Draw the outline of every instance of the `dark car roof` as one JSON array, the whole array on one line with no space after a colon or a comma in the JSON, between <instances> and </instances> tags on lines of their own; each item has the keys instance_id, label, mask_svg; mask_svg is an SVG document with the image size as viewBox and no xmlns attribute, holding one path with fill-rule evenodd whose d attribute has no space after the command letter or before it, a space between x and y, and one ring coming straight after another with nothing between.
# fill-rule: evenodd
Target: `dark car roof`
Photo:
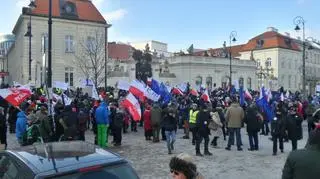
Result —
<instances>
[{"instance_id":1,"label":"dark car roof","mask_svg":"<svg viewBox=\"0 0 320 179\"><path fill-rule=\"evenodd\" d=\"M42 144L37 144L12 150L7 150L7 152L17 157L29 167L36 174L51 171L59 172L63 172L91 166L94 165L99 165L114 164L126 162L123 158L111 152L98 147L93 144L85 142L79 141L69 141L65 142L57 142Z\"/></svg>"}]
</instances>

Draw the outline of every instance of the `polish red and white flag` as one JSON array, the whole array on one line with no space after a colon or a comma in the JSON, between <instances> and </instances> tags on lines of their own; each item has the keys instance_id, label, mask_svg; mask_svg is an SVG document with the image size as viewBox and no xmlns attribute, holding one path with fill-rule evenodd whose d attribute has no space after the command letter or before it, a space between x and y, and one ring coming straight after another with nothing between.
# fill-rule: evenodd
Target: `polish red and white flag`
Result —
<instances>
[{"instance_id":1,"label":"polish red and white flag","mask_svg":"<svg viewBox=\"0 0 320 179\"><path fill-rule=\"evenodd\" d=\"M30 90L22 88L7 88L5 89L0 89L0 96L6 100L7 101L14 106L18 106L23 102L29 97L33 94L32 93Z\"/></svg>"},{"instance_id":2,"label":"polish red and white flag","mask_svg":"<svg viewBox=\"0 0 320 179\"><path fill-rule=\"evenodd\" d=\"M125 99L121 102L121 105L128 110L128 111L132 117L134 121L140 121L141 117L141 109L139 101L137 100L133 94L129 93Z\"/></svg>"},{"instance_id":3,"label":"polish red and white flag","mask_svg":"<svg viewBox=\"0 0 320 179\"><path fill-rule=\"evenodd\" d=\"M133 80L130 85L129 90L130 93L138 98L143 101L144 99L145 89L146 89L144 85L145 84L143 84L137 80Z\"/></svg>"},{"instance_id":4,"label":"polish red and white flag","mask_svg":"<svg viewBox=\"0 0 320 179\"><path fill-rule=\"evenodd\" d=\"M173 88L171 93L175 95L184 95L184 94L180 89L175 87L176 88Z\"/></svg>"},{"instance_id":5,"label":"polish red and white flag","mask_svg":"<svg viewBox=\"0 0 320 179\"><path fill-rule=\"evenodd\" d=\"M210 99L207 88L204 93L201 95L201 99L202 99L206 102L210 102Z\"/></svg>"}]
</instances>

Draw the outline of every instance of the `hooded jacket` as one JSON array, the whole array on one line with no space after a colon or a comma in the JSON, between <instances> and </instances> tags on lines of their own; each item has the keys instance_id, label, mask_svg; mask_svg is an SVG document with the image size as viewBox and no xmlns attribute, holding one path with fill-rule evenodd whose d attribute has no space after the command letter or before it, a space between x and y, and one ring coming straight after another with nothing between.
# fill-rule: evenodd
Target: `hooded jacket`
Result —
<instances>
[{"instance_id":1,"label":"hooded jacket","mask_svg":"<svg viewBox=\"0 0 320 179\"><path fill-rule=\"evenodd\" d=\"M16 135L17 139L21 139L25 132L26 132L27 128L27 118L25 112L20 112L17 114L16 129Z\"/></svg>"},{"instance_id":2,"label":"hooded jacket","mask_svg":"<svg viewBox=\"0 0 320 179\"><path fill-rule=\"evenodd\" d=\"M228 109L226 113L225 119L226 117L226 122L228 123L228 127L231 128L241 128L243 119L244 119L244 110L240 107L239 103L232 103L230 107Z\"/></svg>"},{"instance_id":3,"label":"hooded jacket","mask_svg":"<svg viewBox=\"0 0 320 179\"><path fill-rule=\"evenodd\" d=\"M110 121L109 123L109 112L107 104L104 102L102 102L98 108L96 110L95 115L96 119L96 123L99 125L100 124L109 125Z\"/></svg>"},{"instance_id":4,"label":"hooded jacket","mask_svg":"<svg viewBox=\"0 0 320 179\"><path fill-rule=\"evenodd\" d=\"M158 125L160 125L162 116L162 109L158 106L157 105L155 106L151 109L151 123L153 126Z\"/></svg>"}]
</instances>

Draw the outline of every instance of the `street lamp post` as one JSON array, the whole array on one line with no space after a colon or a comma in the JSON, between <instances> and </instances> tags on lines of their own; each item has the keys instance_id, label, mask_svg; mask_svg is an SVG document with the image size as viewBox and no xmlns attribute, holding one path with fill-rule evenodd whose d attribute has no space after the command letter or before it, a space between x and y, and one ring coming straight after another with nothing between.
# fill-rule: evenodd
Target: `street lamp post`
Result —
<instances>
[{"instance_id":1,"label":"street lamp post","mask_svg":"<svg viewBox=\"0 0 320 179\"><path fill-rule=\"evenodd\" d=\"M47 82L47 88L50 90L52 87L52 0L49 0L49 4L48 21L48 65ZM50 103L52 103L52 100L50 100Z\"/></svg>"},{"instance_id":2,"label":"street lamp post","mask_svg":"<svg viewBox=\"0 0 320 179\"><path fill-rule=\"evenodd\" d=\"M302 95L303 93L305 99L306 95L306 83L305 66L305 52L306 48L305 39L305 21L302 16L298 16L294 18L294 24L296 25L295 30L297 31L301 30L300 26L298 25L302 25L302 31L303 35L302 42L303 49L302 58Z\"/></svg>"},{"instance_id":3,"label":"street lamp post","mask_svg":"<svg viewBox=\"0 0 320 179\"><path fill-rule=\"evenodd\" d=\"M28 69L28 79L30 83L31 80L31 64L32 60L31 55L31 47L32 49L31 45L32 31L32 26L31 22L32 18L31 19L32 15L32 10L37 7L36 6L34 0L30 0L30 4L28 5L29 7L30 12L28 13L30 13L28 27L27 27L28 29L26 35L25 33L25 37L28 37L29 39L29 52Z\"/></svg>"},{"instance_id":4,"label":"street lamp post","mask_svg":"<svg viewBox=\"0 0 320 179\"><path fill-rule=\"evenodd\" d=\"M232 50L231 43L234 42L232 43L236 42L237 31L236 33L236 31L232 31L230 34L229 39L230 40L229 43L229 54L230 66L229 64L230 70L230 82L229 80L230 84L229 84L230 86L230 90L232 86Z\"/></svg>"}]
</instances>

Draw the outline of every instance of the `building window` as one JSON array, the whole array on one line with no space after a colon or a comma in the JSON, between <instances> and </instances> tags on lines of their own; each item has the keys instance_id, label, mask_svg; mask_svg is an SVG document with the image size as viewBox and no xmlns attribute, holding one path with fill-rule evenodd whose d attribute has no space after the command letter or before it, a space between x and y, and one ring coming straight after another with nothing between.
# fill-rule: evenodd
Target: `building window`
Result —
<instances>
[{"instance_id":1,"label":"building window","mask_svg":"<svg viewBox=\"0 0 320 179\"><path fill-rule=\"evenodd\" d=\"M94 52L96 48L95 42L95 38L90 36L88 36L86 41L87 47L90 52L94 53Z\"/></svg>"},{"instance_id":2,"label":"building window","mask_svg":"<svg viewBox=\"0 0 320 179\"><path fill-rule=\"evenodd\" d=\"M281 80L280 81L282 85L283 86L284 86L285 76L286 75L281 75Z\"/></svg>"},{"instance_id":3,"label":"building window","mask_svg":"<svg viewBox=\"0 0 320 179\"><path fill-rule=\"evenodd\" d=\"M252 81L250 77L247 79L247 88L250 89L252 88L252 83L251 85L252 82L250 81Z\"/></svg>"},{"instance_id":4,"label":"building window","mask_svg":"<svg viewBox=\"0 0 320 179\"><path fill-rule=\"evenodd\" d=\"M206 80L206 84L207 86L206 87L210 89L212 88L212 77L207 77Z\"/></svg>"},{"instance_id":5,"label":"building window","mask_svg":"<svg viewBox=\"0 0 320 179\"><path fill-rule=\"evenodd\" d=\"M259 59L257 59L257 64L256 62L258 68L259 67L261 66L261 60Z\"/></svg>"},{"instance_id":6,"label":"building window","mask_svg":"<svg viewBox=\"0 0 320 179\"><path fill-rule=\"evenodd\" d=\"M264 43L264 40L260 39L261 40L257 40L256 44L257 42L256 47L257 48L262 48Z\"/></svg>"},{"instance_id":7,"label":"building window","mask_svg":"<svg viewBox=\"0 0 320 179\"><path fill-rule=\"evenodd\" d=\"M69 35L66 35L65 38L65 52L70 53L74 52L74 40L73 36Z\"/></svg>"},{"instance_id":8,"label":"building window","mask_svg":"<svg viewBox=\"0 0 320 179\"><path fill-rule=\"evenodd\" d=\"M239 80L239 87L244 87L244 81L243 77L240 77Z\"/></svg>"},{"instance_id":9,"label":"building window","mask_svg":"<svg viewBox=\"0 0 320 179\"><path fill-rule=\"evenodd\" d=\"M196 79L196 85L199 86L202 84L202 77L201 76L197 76Z\"/></svg>"},{"instance_id":10,"label":"building window","mask_svg":"<svg viewBox=\"0 0 320 179\"><path fill-rule=\"evenodd\" d=\"M67 83L71 86L75 85L74 84L74 71L73 67L66 67L65 70L65 83Z\"/></svg>"},{"instance_id":11,"label":"building window","mask_svg":"<svg viewBox=\"0 0 320 179\"><path fill-rule=\"evenodd\" d=\"M297 76L294 76L294 87L297 88Z\"/></svg>"},{"instance_id":12,"label":"building window","mask_svg":"<svg viewBox=\"0 0 320 179\"><path fill-rule=\"evenodd\" d=\"M289 75L288 78L288 88L291 88L291 75Z\"/></svg>"},{"instance_id":13,"label":"building window","mask_svg":"<svg viewBox=\"0 0 320 179\"><path fill-rule=\"evenodd\" d=\"M281 68L285 68L285 62L283 60L281 63Z\"/></svg>"},{"instance_id":14,"label":"building window","mask_svg":"<svg viewBox=\"0 0 320 179\"><path fill-rule=\"evenodd\" d=\"M48 36L45 32L43 35L42 33L41 40L41 52L44 53L47 51L48 47Z\"/></svg>"},{"instance_id":15,"label":"building window","mask_svg":"<svg viewBox=\"0 0 320 179\"><path fill-rule=\"evenodd\" d=\"M288 62L288 68L291 69L291 62Z\"/></svg>"},{"instance_id":16,"label":"building window","mask_svg":"<svg viewBox=\"0 0 320 179\"><path fill-rule=\"evenodd\" d=\"M271 58L267 58L266 63L265 62L266 67L271 67L272 63L270 62L272 61Z\"/></svg>"}]
</instances>

